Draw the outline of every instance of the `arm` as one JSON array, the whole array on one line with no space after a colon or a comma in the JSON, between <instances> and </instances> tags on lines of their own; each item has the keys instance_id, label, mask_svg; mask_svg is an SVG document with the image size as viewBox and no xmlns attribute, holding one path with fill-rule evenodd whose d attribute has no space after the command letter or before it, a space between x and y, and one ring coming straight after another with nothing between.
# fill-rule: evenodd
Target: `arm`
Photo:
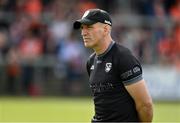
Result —
<instances>
[{"instance_id":1,"label":"arm","mask_svg":"<svg viewBox=\"0 0 180 123\"><path fill-rule=\"evenodd\" d=\"M139 80L141 81L125 86L125 87L134 100L135 101L136 109L137 110L140 121L145 122L152 122L153 114L153 107L152 100L149 94L144 80Z\"/></svg>"}]
</instances>

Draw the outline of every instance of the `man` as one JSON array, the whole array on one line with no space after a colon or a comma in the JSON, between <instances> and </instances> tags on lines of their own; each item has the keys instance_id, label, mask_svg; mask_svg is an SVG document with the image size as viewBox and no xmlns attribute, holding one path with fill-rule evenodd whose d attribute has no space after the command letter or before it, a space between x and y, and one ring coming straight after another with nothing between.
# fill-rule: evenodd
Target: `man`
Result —
<instances>
[{"instance_id":1,"label":"man","mask_svg":"<svg viewBox=\"0 0 180 123\"><path fill-rule=\"evenodd\" d=\"M74 22L74 29L81 29L81 34L83 38L85 47L91 48L95 51L89 58L87 62L87 69L89 76L90 87L91 87L94 98L95 111L95 115L92 120L92 122L121 122L121 121L125 122L129 121L138 122L151 122L153 115L152 100L148 92L145 82L142 77L142 69L140 64L137 59L133 56L128 49L118 44L112 40L111 35L111 29L112 23L111 19L109 15L106 11L98 9L90 9L85 12L82 18Z\"/></svg>"}]
</instances>

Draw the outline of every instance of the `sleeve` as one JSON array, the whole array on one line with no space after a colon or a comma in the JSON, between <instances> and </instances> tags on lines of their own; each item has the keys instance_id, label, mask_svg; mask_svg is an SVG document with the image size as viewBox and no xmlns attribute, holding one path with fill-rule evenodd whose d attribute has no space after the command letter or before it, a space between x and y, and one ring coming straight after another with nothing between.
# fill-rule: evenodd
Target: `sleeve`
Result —
<instances>
[{"instance_id":1,"label":"sleeve","mask_svg":"<svg viewBox=\"0 0 180 123\"><path fill-rule=\"evenodd\" d=\"M119 63L118 67L120 72L119 74L120 78L124 85L129 85L137 82L143 79L142 76L142 68L140 63L129 51L127 54L126 52L123 56L119 61Z\"/></svg>"}]
</instances>

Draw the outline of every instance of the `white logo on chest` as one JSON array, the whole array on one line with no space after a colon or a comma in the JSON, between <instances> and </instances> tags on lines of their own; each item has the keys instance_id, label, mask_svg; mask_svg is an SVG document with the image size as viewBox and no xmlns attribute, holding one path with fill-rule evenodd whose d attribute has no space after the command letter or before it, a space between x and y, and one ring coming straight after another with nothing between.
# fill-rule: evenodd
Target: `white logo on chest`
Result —
<instances>
[{"instance_id":1,"label":"white logo on chest","mask_svg":"<svg viewBox=\"0 0 180 123\"><path fill-rule=\"evenodd\" d=\"M112 63L106 63L105 70L105 72L109 72L110 71L112 67Z\"/></svg>"}]
</instances>

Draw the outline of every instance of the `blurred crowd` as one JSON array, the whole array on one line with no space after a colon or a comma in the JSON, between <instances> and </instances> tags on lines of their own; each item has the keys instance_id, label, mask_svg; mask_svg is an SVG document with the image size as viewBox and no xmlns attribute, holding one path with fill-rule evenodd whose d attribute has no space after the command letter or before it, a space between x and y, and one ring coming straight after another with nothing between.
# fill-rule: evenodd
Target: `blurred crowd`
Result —
<instances>
[{"instance_id":1,"label":"blurred crowd","mask_svg":"<svg viewBox=\"0 0 180 123\"><path fill-rule=\"evenodd\" d=\"M115 30L113 33L115 38L127 47L132 50L132 51L140 60L144 64L175 64L179 61L180 45L180 8L180 0L140 0L136 1L130 0L127 2L119 1L120 5L120 10L115 13L114 14L116 22ZM125 11L122 10L124 7Z\"/></svg>"},{"instance_id":2,"label":"blurred crowd","mask_svg":"<svg viewBox=\"0 0 180 123\"><path fill-rule=\"evenodd\" d=\"M131 0L0 0L0 86L1 84L0 93L32 95L37 95L41 93L41 86L35 86L36 84L34 78L38 78L40 76L37 69L40 65L42 68L41 81L56 81L52 78L63 81L61 85L63 90L68 91L68 89L74 93L80 91L81 87L82 77L86 76L85 66L85 62L91 51L84 48L81 37L78 31L74 31L72 27L73 21L81 17L85 10L92 8L100 8L109 12L113 19L113 26L112 35L114 40L129 48L140 61L144 64L179 64L180 52L180 0L137 0L139 1ZM46 84L47 88L52 85Z\"/></svg>"}]
</instances>

